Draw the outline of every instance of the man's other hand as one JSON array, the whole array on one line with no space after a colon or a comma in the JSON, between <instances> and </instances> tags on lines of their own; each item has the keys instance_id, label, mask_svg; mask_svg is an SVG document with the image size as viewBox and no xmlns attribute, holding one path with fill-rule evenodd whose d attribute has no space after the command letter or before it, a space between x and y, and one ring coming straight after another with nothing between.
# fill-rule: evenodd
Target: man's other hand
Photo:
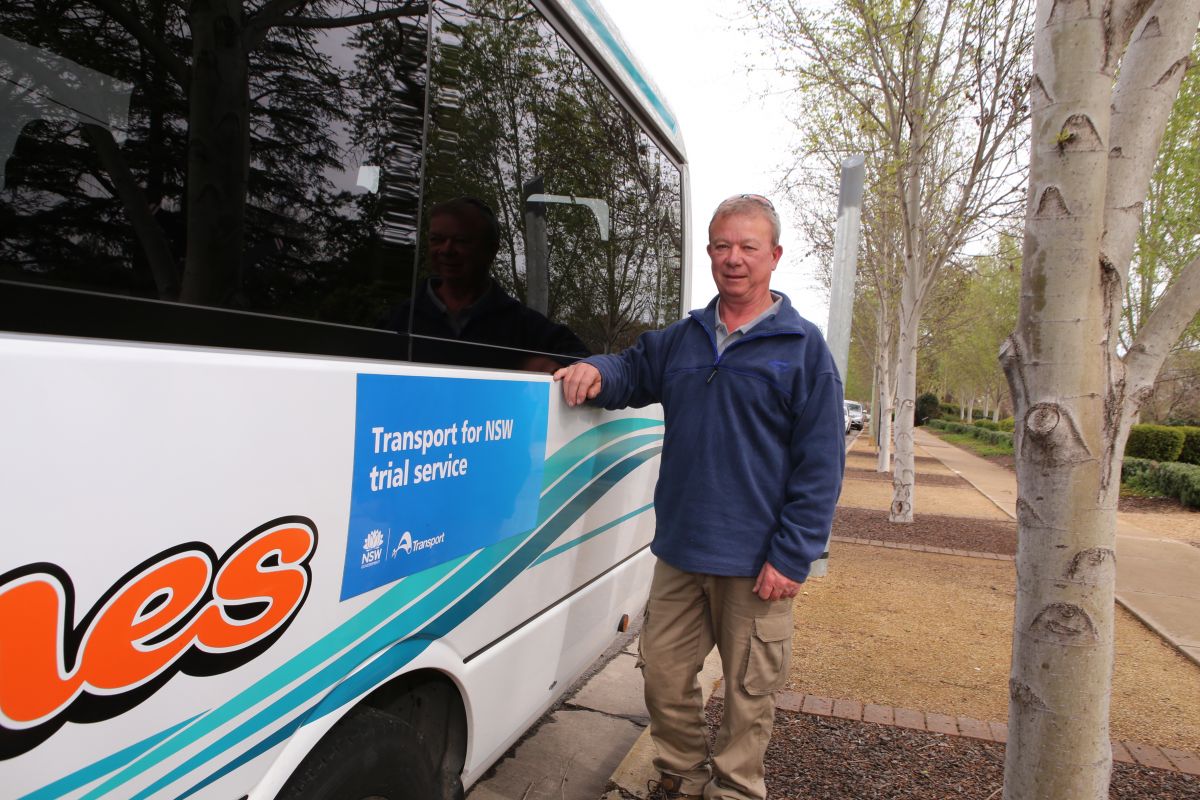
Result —
<instances>
[{"instance_id":1,"label":"man's other hand","mask_svg":"<svg viewBox=\"0 0 1200 800\"><path fill-rule=\"evenodd\" d=\"M599 393L601 388L601 373L593 366L585 362L578 362L554 372L553 379L562 383L563 396L568 406L576 406L596 397Z\"/></svg>"},{"instance_id":2,"label":"man's other hand","mask_svg":"<svg viewBox=\"0 0 1200 800\"><path fill-rule=\"evenodd\" d=\"M760 571L752 591L765 601L772 601L794 597L798 592L800 584L788 578L773 567L770 563L766 562Z\"/></svg>"}]
</instances>

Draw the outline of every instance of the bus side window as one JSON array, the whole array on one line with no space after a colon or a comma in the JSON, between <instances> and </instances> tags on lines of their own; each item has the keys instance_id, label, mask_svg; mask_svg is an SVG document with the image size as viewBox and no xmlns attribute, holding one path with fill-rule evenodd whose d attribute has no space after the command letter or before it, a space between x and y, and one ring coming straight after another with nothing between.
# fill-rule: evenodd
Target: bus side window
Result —
<instances>
[{"instance_id":1,"label":"bus side window","mask_svg":"<svg viewBox=\"0 0 1200 800\"><path fill-rule=\"evenodd\" d=\"M630 345L642 331L668 324L680 316L681 174L617 99L539 14L500 14L495 3L472 4L469 9L439 1L434 10L431 119L418 282L410 309L393 318L394 329L410 326L415 360L551 370L588 353L612 352ZM475 283L462 278L464 267L452 241L454 233L486 241L486 247L473 254ZM470 207L488 209L476 216Z\"/></svg>"},{"instance_id":2,"label":"bus side window","mask_svg":"<svg viewBox=\"0 0 1200 800\"><path fill-rule=\"evenodd\" d=\"M428 15L423 5L403 0L382 0L369 23L348 25L358 4L347 1L324 5L312 28L279 24L240 38L220 63L241 65L237 70L191 59L199 47L184 4L149 0L140 11L154 26L135 30L105 14L60 14L36 0L14 0L0 9L0 67L20 88L0 104L0 282L4 282L6 328L39 332L353 355L403 356L404 348L379 325L390 302L411 292L417 238L428 52ZM145 47L145 37L156 37L158 47Z\"/></svg>"}]
</instances>

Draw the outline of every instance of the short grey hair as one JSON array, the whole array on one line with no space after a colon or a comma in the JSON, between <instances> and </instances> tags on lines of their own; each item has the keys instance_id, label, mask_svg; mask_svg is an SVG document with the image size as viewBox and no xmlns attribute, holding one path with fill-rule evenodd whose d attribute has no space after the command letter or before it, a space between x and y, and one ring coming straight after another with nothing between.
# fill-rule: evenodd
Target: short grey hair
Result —
<instances>
[{"instance_id":1,"label":"short grey hair","mask_svg":"<svg viewBox=\"0 0 1200 800\"><path fill-rule=\"evenodd\" d=\"M726 199L719 204L713 214L709 224L710 228L718 219L730 216L741 215L759 215L764 217L771 223L772 231L772 245L778 245L781 235L781 224L780 219L771 201L764 196L755 194L739 194Z\"/></svg>"}]
</instances>

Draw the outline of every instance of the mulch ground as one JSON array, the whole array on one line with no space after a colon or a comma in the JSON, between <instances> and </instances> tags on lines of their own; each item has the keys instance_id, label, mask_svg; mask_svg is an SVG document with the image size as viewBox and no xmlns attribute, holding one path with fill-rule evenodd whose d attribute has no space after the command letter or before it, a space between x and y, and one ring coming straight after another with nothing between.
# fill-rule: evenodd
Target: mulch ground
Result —
<instances>
[{"instance_id":1,"label":"mulch ground","mask_svg":"<svg viewBox=\"0 0 1200 800\"><path fill-rule=\"evenodd\" d=\"M1176 498L1160 497L1142 497L1122 495L1119 499L1118 507L1119 511L1148 513L1177 512L1200 514L1200 510L1188 507Z\"/></svg>"},{"instance_id":2,"label":"mulch ground","mask_svg":"<svg viewBox=\"0 0 1200 800\"><path fill-rule=\"evenodd\" d=\"M1007 555L1016 555L1017 527L1015 522L998 521L933 514L915 514L912 524L896 524L888 522L888 511L838 506L836 510L832 533L836 536L910 544Z\"/></svg>"},{"instance_id":3,"label":"mulch ground","mask_svg":"<svg viewBox=\"0 0 1200 800\"><path fill-rule=\"evenodd\" d=\"M920 474L917 481L918 485L934 485L964 487L971 487L970 483L961 477L956 475L929 474ZM848 479L868 480L891 483L893 479L891 472L879 472L874 470L846 467L844 471L844 477Z\"/></svg>"},{"instance_id":4,"label":"mulch ground","mask_svg":"<svg viewBox=\"0 0 1200 800\"><path fill-rule=\"evenodd\" d=\"M999 797L1003 778L1004 745L901 728L778 710L773 735L766 754L767 794L773 800L840 800L857 797L866 800L924 800L948 798L970 798L980 800ZM1200 777L1122 763L1114 763L1109 798L1128 800L1200 800ZM714 697L705 710L712 739L722 712L722 702Z\"/></svg>"}]
</instances>

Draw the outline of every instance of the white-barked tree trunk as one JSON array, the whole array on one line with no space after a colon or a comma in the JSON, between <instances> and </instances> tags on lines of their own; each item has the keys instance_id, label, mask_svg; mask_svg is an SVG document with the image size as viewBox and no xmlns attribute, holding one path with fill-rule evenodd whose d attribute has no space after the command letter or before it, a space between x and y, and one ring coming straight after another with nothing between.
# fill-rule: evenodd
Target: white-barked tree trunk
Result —
<instances>
[{"instance_id":1,"label":"white-barked tree trunk","mask_svg":"<svg viewBox=\"0 0 1200 800\"><path fill-rule=\"evenodd\" d=\"M1099 800L1107 798L1112 759L1108 725L1112 675L1116 514L1123 448L1131 425L1169 349L1200 307L1200 259L1193 262L1166 292L1127 353L1118 353L1120 307L1142 208L1162 133L1195 39L1200 0L1038 0L1032 84L1032 149L1019 320L1001 355L1014 403L1019 529L1016 602L1004 795L1007 800Z\"/></svg>"}]
</instances>

